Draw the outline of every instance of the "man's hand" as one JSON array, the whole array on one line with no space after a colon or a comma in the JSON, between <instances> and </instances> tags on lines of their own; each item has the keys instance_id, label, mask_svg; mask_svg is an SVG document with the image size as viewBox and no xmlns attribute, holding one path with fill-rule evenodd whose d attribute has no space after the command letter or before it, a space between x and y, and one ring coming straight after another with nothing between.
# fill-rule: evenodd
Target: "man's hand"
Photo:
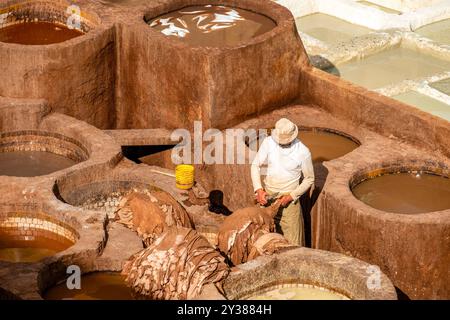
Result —
<instances>
[{"instance_id":1,"label":"man's hand","mask_svg":"<svg viewBox=\"0 0 450 320\"><path fill-rule=\"evenodd\" d=\"M266 198L268 194L262 189L258 189L256 192L256 198L257 202L261 205L265 205L267 204L267 200Z\"/></svg>"},{"instance_id":2,"label":"man's hand","mask_svg":"<svg viewBox=\"0 0 450 320\"><path fill-rule=\"evenodd\" d=\"M292 196L290 195L284 195L286 196L282 196L279 201L281 202L281 206L283 207L287 207L293 200Z\"/></svg>"}]
</instances>

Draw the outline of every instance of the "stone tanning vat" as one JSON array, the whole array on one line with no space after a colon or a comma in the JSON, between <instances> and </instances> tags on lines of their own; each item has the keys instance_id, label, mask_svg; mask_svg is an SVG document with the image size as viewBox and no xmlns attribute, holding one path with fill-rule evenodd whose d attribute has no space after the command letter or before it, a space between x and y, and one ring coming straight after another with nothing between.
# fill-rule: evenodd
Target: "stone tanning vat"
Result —
<instances>
[{"instance_id":1,"label":"stone tanning vat","mask_svg":"<svg viewBox=\"0 0 450 320\"><path fill-rule=\"evenodd\" d=\"M248 299L254 296L260 296L272 289L282 289L286 291L297 286L306 286L324 289L337 295L341 295L342 299L363 300L395 300L397 296L394 287L389 279L383 274L380 279L380 287L376 290L370 290L367 285L367 272L369 265L357 259L334 253L306 248L299 248L286 251L273 256L263 256L237 267L225 281L224 288L227 297L234 299Z\"/></svg>"},{"instance_id":2,"label":"stone tanning vat","mask_svg":"<svg viewBox=\"0 0 450 320\"><path fill-rule=\"evenodd\" d=\"M207 3L243 8L268 17L277 24L273 29L235 46L215 47L194 46L166 36L149 25L147 21L183 7L204 4L199 0L164 0L126 7L105 5L103 1L76 0L72 1L28 1L23 8L20 1L8 1L0 6L0 13L9 12L18 17L24 12L40 20L64 22L70 16L65 9L75 3L81 10L81 29L85 34L60 43L34 46L0 42L0 66L0 137L9 137L25 133L45 133L52 148L79 156L75 165L40 176L28 177L0 176L1 212L42 212L70 225L79 235L74 245L37 263L24 266L0 261L0 296L41 300L47 291L65 278L67 265L78 264L84 273L121 271L124 260L144 247L136 234L112 221L104 208L106 203L116 204L113 193L136 188L157 188L166 192L181 204L192 217L195 225L211 241L224 216L209 212L206 198L210 190L221 190L225 205L232 210L254 204L248 164L197 164L196 169L197 190L183 191L175 189L171 162L167 154L153 155L153 166L134 163L123 157L122 147L174 145L170 138L171 130L177 128L192 129L196 120L203 121L203 130L208 128L227 129L272 128L279 117L287 117L301 127L337 133L352 140L359 146L337 158L321 161L316 186L319 192L309 200L310 240L312 248L336 252L330 253L309 249L295 249L240 266L242 270L224 281L228 299L239 299L277 284L269 280L277 275L263 264L281 265L286 258L290 278L282 278L285 283L311 284L330 289L353 299L396 299L390 279L395 287L412 299L449 299L450 209L412 215L387 212L372 208L357 199L350 190L370 172L387 168L437 172L448 177L450 168L450 124L446 121L312 67L296 29L293 16L288 10L268 0L214 0ZM363 287L368 275L361 271L369 264L379 265L386 281L383 293L378 295ZM328 261L320 271L326 282L314 282L320 275L312 270L322 261ZM302 278L292 265L302 262L309 279ZM345 260L348 268L340 269L331 261ZM249 271L256 267L261 277L254 281ZM238 283L252 284L254 292L245 291ZM351 283L342 283L342 277L350 272ZM361 269L350 266L355 260Z\"/></svg>"},{"instance_id":3,"label":"stone tanning vat","mask_svg":"<svg viewBox=\"0 0 450 320\"><path fill-rule=\"evenodd\" d=\"M12 98L38 98L46 99L53 110L75 117L103 129L114 127L114 113L111 107L114 103L114 72L110 72L115 63L114 54L114 31L113 26L101 22L100 18L90 10L85 8L79 20L79 28L83 35L62 42L45 45L31 45L0 42L0 60L9 62L0 65L1 80L0 85L0 96ZM0 12L7 16L1 20L0 27L7 27L29 21L39 21L66 25L72 14L68 8L71 4L66 1L29 1L25 2L19 1L3 1L0 5Z\"/></svg>"},{"instance_id":4,"label":"stone tanning vat","mask_svg":"<svg viewBox=\"0 0 450 320\"><path fill-rule=\"evenodd\" d=\"M295 31L295 23L288 10L269 1L244 0L240 1L207 1L211 6L216 4L242 8L264 15L276 23L275 27L265 33L233 46L217 47L196 46L165 35L149 26L146 22L163 14L186 7L204 4L204 1L185 1L181 0L147 4L136 10L119 29L119 45L121 58L117 106L118 114L117 127L122 129L158 127L173 128L185 127L189 128L194 120L202 120L205 127L224 129L245 119L294 101L299 91L299 72L289 72L305 63L306 56ZM135 46L139 43L146 43L145 46ZM131 105L137 109L130 110Z\"/></svg>"}]
</instances>

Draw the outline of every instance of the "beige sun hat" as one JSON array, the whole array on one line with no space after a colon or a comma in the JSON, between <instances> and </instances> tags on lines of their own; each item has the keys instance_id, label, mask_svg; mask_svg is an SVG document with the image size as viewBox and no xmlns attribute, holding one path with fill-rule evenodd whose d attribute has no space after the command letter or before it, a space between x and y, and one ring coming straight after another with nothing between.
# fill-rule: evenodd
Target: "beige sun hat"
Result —
<instances>
[{"instance_id":1,"label":"beige sun hat","mask_svg":"<svg viewBox=\"0 0 450 320\"><path fill-rule=\"evenodd\" d=\"M274 130L272 130L272 136L275 141L279 144L285 145L290 143L297 138L298 134L298 127L294 123L289 120L285 118L281 118L281 119L277 121L276 125Z\"/></svg>"}]
</instances>

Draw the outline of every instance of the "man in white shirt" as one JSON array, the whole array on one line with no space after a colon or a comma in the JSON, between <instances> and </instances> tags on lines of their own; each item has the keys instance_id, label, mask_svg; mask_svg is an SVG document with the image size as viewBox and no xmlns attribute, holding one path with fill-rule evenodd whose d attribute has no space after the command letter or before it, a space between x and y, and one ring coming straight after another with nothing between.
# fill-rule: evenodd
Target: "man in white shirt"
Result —
<instances>
[{"instance_id":1,"label":"man in white shirt","mask_svg":"<svg viewBox=\"0 0 450 320\"><path fill-rule=\"evenodd\" d=\"M263 141L251 165L251 176L256 197L258 203L262 205L267 205L267 196L281 196L282 206L275 220L278 229L291 244L303 246L305 242L304 235L304 226L299 199L301 195L310 189L314 182L314 171L311 154L308 148L299 141L298 137L298 127L288 119L282 118L277 122L272 134ZM260 169L262 165L267 165L267 174L264 180L265 189L261 186L261 173ZM300 182L303 173L303 180Z\"/></svg>"}]
</instances>

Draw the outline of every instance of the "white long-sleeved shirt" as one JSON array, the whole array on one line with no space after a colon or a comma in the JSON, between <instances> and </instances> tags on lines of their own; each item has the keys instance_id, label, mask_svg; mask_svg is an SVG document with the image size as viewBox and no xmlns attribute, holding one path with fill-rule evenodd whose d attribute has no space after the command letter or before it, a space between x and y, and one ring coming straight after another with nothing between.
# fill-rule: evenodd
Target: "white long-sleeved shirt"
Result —
<instances>
[{"instance_id":1,"label":"white long-sleeved shirt","mask_svg":"<svg viewBox=\"0 0 450 320\"><path fill-rule=\"evenodd\" d=\"M251 165L251 175L254 191L262 188L261 181L261 166L267 164L267 174L264 182L266 190L271 193L290 194L295 201L313 185L314 181L314 170L310 152L308 148L297 139L287 148L282 148L271 136L264 139ZM303 180L299 184L302 173L303 173Z\"/></svg>"}]
</instances>

